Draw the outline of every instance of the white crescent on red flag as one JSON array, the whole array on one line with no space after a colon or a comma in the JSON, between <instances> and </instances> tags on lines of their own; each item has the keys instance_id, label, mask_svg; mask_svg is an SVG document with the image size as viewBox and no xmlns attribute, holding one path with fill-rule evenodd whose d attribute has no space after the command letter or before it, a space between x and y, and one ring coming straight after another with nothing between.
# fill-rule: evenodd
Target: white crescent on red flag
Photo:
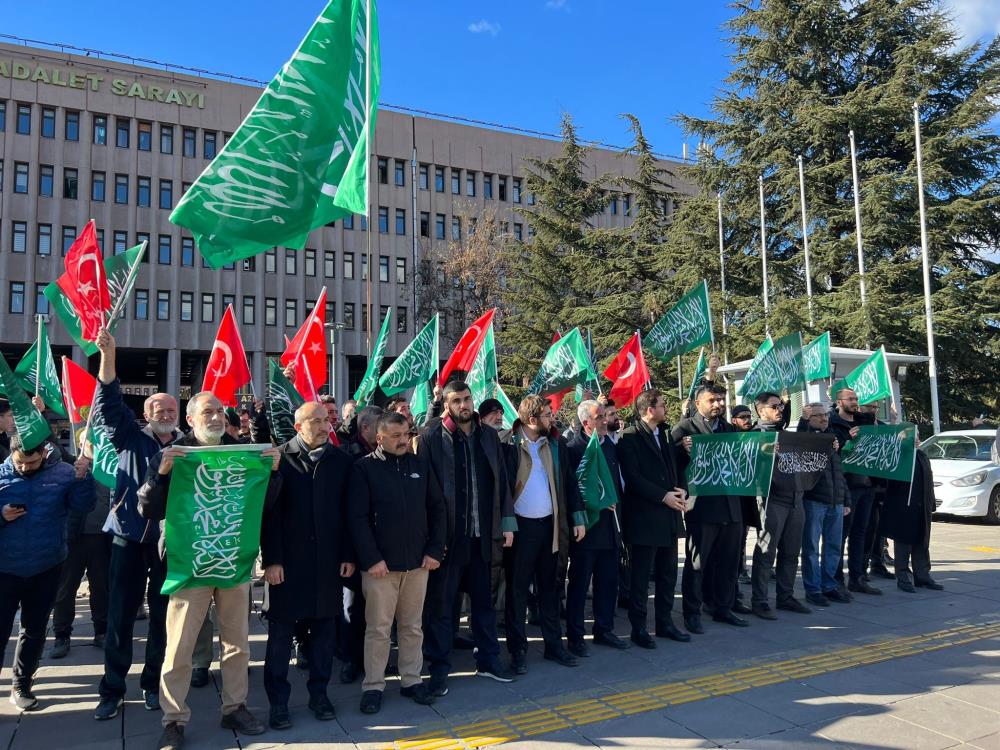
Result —
<instances>
[{"instance_id":1,"label":"white crescent on red flag","mask_svg":"<svg viewBox=\"0 0 1000 750\"><path fill-rule=\"evenodd\" d=\"M612 389L607 396L620 408L630 405L645 388L650 379L649 373L642 351L640 336L637 331L623 347L603 373L605 377L612 381Z\"/></svg>"},{"instance_id":2,"label":"white crescent on red flag","mask_svg":"<svg viewBox=\"0 0 1000 750\"><path fill-rule=\"evenodd\" d=\"M239 390L251 382L251 375L243 345L233 310L232 305L228 305L221 322L206 367L202 388L215 394L224 405L236 407L237 403L236 395Z\"/></svg>"},{"instance_id":3,"label":"white crescent on red flag","mask_svg":"<svg viewBox=\"0 0 1000 750\"><path fill-rule=\"evenodd\" d=\"M439 376L439 385L443 386L447 381L450 374L456 370L470 372L489 329L497 308L493 308L476 320L465 332L458 342L450 357L441 369Z\"/></svg>"},{"instance_id":4,"label":"white crescent on red flag","mask_svg":"<svg viewBox=\"0 0 1000 750\"><path fill-rule=\"evenodd\" d=\"M64 261L66 270L56 282L71 304L79 317L82 339L93 342L106 321L106 314L111 308L111 301L100 248L96 238L95 221L90 220L68 250Z\"/></svg>"}]
</instances>

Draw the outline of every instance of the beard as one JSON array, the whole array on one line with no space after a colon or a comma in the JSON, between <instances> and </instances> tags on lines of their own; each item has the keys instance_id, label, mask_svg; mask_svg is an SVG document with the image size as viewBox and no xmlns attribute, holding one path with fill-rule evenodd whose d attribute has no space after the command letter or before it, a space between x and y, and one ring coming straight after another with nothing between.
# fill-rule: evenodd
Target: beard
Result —
<instances>
[{"instance_id":1,"label":"beard","mask_svg":"<svg viewBox=\"0 0 1000 750\"><path fill-rule=\"evenodd\" d=\"M217 444L225 433L225 425L216 426L210 425L202 428L194 427L193 430L195 437L199 443L208 444Z\"/></svg>"},{"instance_id":2,"label":"beard","mask_svg":"<svg viewBox=\"0 0 1000 750\"><path fill-rule=\"evenodd\" d=\"M450 415L457 424L467 424L473 420L472 412L468 410L461 410L457 414L449 412Z\"/></svg>"},{"instance_id":3,"label":"beard","mask_svg":"<svg viewBox=\"0 0 1000 750\"><path fill-rule=\"evenodd\" d=\"M175 431L177 425L154 421L150 421L148 424L153 433L159 436L170 435Z\"/></svg>"}]
</instances>

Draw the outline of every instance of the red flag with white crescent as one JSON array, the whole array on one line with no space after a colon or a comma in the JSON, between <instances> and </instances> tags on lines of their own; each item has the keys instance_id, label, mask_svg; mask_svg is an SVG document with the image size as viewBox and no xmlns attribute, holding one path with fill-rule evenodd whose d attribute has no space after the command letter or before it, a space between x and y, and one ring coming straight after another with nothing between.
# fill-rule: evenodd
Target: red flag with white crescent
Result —
<instances>
[{"instance_id":1,"label":"red flag with white crescent","mask_svg":"<svg viewBox=\"0 0 1000 750\"><path fill-rule=\"evenodd\" d=\"M70 247L64 261L66 270L57 280L57 284L75 310L80 320L81 333L83 340L94 341L106 321L106 314L111 308L111 301L100 248L96 238L95 222L91 219Z\"/></svg>"},{"instance_id":2,"label":"red flag with white crescent","mask_svg":"<svg viewBox=\"0 0 1000 750\"><path fill-rule=\"evenodd\" d=\"M449 376L453 371L458 370L468 373L472 368L492 322L497 308L493 308L476 320L465 332L458 342L450 357L441 369L438 382L442 386L446 384Z\"/></svg>"},{"instance_id":3,"label":"red flag with white crescent","mask_svg":"<svg viewBox=\"0 0 1000 750\"><path fill-rule=\"evenodd\" d=\"M315 394L317 387L327 381L328 377L327 351L325 333L325 318L327 291L324 286L310 314L289 343L281 357L281 364L285 367L296 362L295 379L296 390L307 400L316 400L310 393ZM311 382L307 382L304 367L300 366L301 359L307 363Z\"/></svg>"},{"instance_id":4,"label":"red flag with white crescent","mask_svg":"<svg viewBox=\"0 0 1000 750\"><path fill-rule=\"evenodd\" d=\"M80 409L91 407L97 387L97 380L86 370L64 356L62 360L62 386L63 398L69 420L73 424L80 424L87 421L86 415L80 413Z\"/></svg>"},{"instance_id":5,"label":"red flag with white crescent","mask_svg":"<svg viewBox=\"0 0 1000 750\"><path fill-rule=\"evenodd\" d=\"M608 395L609 399L613 400L618 408L628 407L645 388L650 379L649 372L642 351L640 336L637 331L623 347L604 372L604 376L612 381L612 388Z\"/></svg>"},{"instance_id":6,"label":"red flag with white crescent","mask_svg":"<svg viewBox=\"0 0 1000 750\"><path fill-rule=\"evenodd\" d=\"M214 393L224 405L236 407L237 403L236 395L239 389L251 382L251 375L242 341L233 311L232 305L228 305L221 322L207 364L202 389Z\"/></svg>"}]
</instances>

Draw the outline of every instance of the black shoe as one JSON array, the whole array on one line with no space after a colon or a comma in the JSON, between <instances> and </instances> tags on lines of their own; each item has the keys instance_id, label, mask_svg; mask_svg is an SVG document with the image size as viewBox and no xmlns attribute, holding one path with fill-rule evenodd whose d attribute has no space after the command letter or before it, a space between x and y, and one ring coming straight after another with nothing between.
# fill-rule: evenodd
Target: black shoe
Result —
<instances>
[{"instance_id":1,"label":"black shoe","mask_svg":"<svg viewBox=\"0 0 1000 750\"><path fill-rule=\"evenodd\" d=\"M447 683L447 675L431 675L428 685L428 691L434 698L447 696L449 689Z\"/></svg>"},{"instance_id":2,"label":"black shoe","mask_svg":"<svg viewBox=\"0 0 1000 750\"><path fill-rule=\"evenodd\" d=\"M477 676L488 678L504 683L514 682L515 674L501 664L499 660L495 660L492 664L477 667Z\"/></svg>"},{"instance_id":3,"label":"black shoe","mask_svg":"<svg viewBox=\"0 0 1000 750\"><path fill-rule=\"evenodd\" d=\"M594 643L597 644L620 650L625 650L630 648L630 644L625 640L610 632L594 636Z\"/></svg>"},{"instance_id":4,"label":"black shoe","mask_svg":"<svg viewBox=\"0 0 1000 750\"><path fill-rule=\"evenodd\" d=\"M326 695L318 695L309 699L308 706L309 710L313 712L316 719L320 721L330 721L336 718L335 710L333 705Z\"/></svg>"},{"instance_id":5,"label":"black shoe","mask_svg":"<svg viewBox=\"0 0 1000 750\"><path fill-rule=\"evenodd\" d=\"M268 724L273 730L284 730L290 728L292 724L287 706L281 705L277 705L270 708Z\"/></svg>"},{"instance_id":6,"label":"black shoe","mask_svg":"<svg viewBox=\"0 0 1000 750\"><path fill-rule=\"evenodd\" d=\"M222 728L232 730L244 735L249 736L263 734L266 730L264 725L246 709L245 705L240 705L235 711L223 715L220 724Z\"/></svg>"},{"instance_id":7,"label":"black shoe","mask_svg":"<svg viewBox=\"0 0 1000 750\"><path fill-rule=\"evenodd\" d=\"M687 631L694 634L704 634L705 631L701 623L700 615L689 615L684 617L684 624ZM659 635L659 628L657 632Z\"/></svg>"},{"instance_id":8,"label":"black shoe","mask_svg":"<svg viewBox=\"0 0 1000 750\"><path fill-rule=\"evenodd\" d=\"M749 622L742 618L738 617L730 611L726 611L725 613L713 615L713 621L738 627L749 627Z\"/></svg>"},{"instance_id":9,"label":"black shoe","mask_svg":"<svg viewBox=\"0 0 1000 750\"><path fill-rule=\"evenodd\" d=\"M114 719L118 714L123 702L122 698L102 698L95 710L94 718L99 721Z\"/></svg>"},{"instance_id":10,"label":"black shoe","mask_svg":"<svg viewBox=\"0 0 1000 750\"><path fill-rule=\"evenodd\" d=\"M821 593L806 593L806 600L812 604L819 607L826 607L830 606L830 602L828 598Z\"/></svg>"},{"instance_id":11,"label":"black shoe","mask_svg":"<svg viewBox=\"0 0 1000 750\"><path fill-rule=\"evenodd\" d=\"M773 621L778 619L767 603L763 603L759 604L752 605L752 614L763 619Z\"/></svg>"},{"instance_id":12,"label":"black shoe","mask_svg":"<svg viewBox=\"0 0 1000 750\"><path fill-rule=\"evenodd\" d=\"M453 648L456 650L472 650L476 648L475 640L471 637L463 634L460 634L453 637Z\"/></svg>"},{"instance_id":13,"label":"black shoe","mask_svg":"<svg viewBox=\"0 0 1000 750\"><path fill-rule=\"evenodd\" d=\"M556 649L550 651L546 649L543 655L544 659L552 661L566 667L574 667L578 666L578 662L574 656L564 647L560 644Z\"/></svg>"},{"instance_id":14,"label":"black shoe","mask_svg":"<svg viewBox=\"0 0 1000 750\"><path fill-rule=\"evenodd\" d=\"M944 589L943 585L939 584L931 579L924 581L915 581L914 585L919 588L926 588L932 590L940 591Z\"/></svg>"},{"instance_id":15,"label":"black shoe","mask_svg":"<svg viewBox=\"0 0 1000 750\"><path fill-rule=\"evenodd\" d=\"M746 572L739 573L738 583L742 585L751 585L752 581L750 577Z\"/></svg>"},{"instance_id":16,"label":"black shoe","mask_svg":"<svg viewBox=\"0 0 1000 750\"><path fill-rule=\"evenodd\" d=\"M895 574L890 571L883 565L873 565L870 570L870 575L879 577L890 580L894 580L896 578Z\"/></svg>"},{"instance_id":17,"label":"black shoe","mask_svg":"<svg viewBox=\"0 0 1000 750\"><path fill-rule=\"evenodd\" d=\"M158 691L149 691L143 690L144 704L145 711L157 711L161 710L159 695Z\"/></svg>"},{"instance_id":18,"label":"black shoe","mask_svg":"<svg viewBox=\"0 0 1000 750\"><path fill-rule=\"evenodd\" d=\"M71 644L70 637L66 636L62 637L56 637L49 656L53 659L61 659L66 657L69 653Z\"/></svg>"},{"instance_id":19,"label":"black shoe","mask_svg":"<svg viewBox=\"0 0 1000 750\"><path fill-rule=\"evenodd\" d=\"M35 695L31 691L30 686L22 686L14 685L11 690L10 701L19 711L32 711L38 709L38 701Z\"/></svg>"},{"instance_id":20,"label":"black shoe","mask_svg":"<svg viewBox=\"0 0 1000 750\"><path fill-rule=\"evenodd\" d=\"M423 682L406 687L401 687L400 692L401 696L409 698L419 705L430 705L434 703L436 699L431 693Z\"/></svg>"},{"instance_id":21,"label":"black shoe","mask_svg":"<svg viewBox=\"0 0 1000 750\"><path fill-rule=\"evenodd\" d=\"M850 597L839 589L830 589L832 590L823 591L822 595L826 598L828 602L833 602L845 604L849 604L851 601Z\"/></svg>"},{"instance_id":22,"label":"black shoe","mask_svg":"<svg viewBox=\"0 0 1000 750\"><path fill-rule=\"evenodd\" d=\"M849 582L848 587L849 592L862 593L870 595L881 595L881 590L871 586L862 580L855 579Z\"/></svg>"},{"instance_id":23,"label":"black shoe","mask_svg":"<svg viewBox=\"0 0 1000 750\"><path fill-rule=\"evenodd\" d=\"M185 727L175 722L169 722L164 728L160 738L158 746L159 750L181 750L184 744L184 735Z\"/></svg>"},{"instance_id":24,"label":"black shoe","mask_svg":"<svg viewBox=\"0 0 1000 750\"><path fill-rule=\"evenodd\" d=\"M192 669L190 684L192 688L200 688L206 686L210 681L210 676L209 669L204 667L196 667Z\"/></svg>"},{"instance_id":25,"label":"black shoe","mask_svg":"<svg viewBox=\"0 0 1000 750\"><path fill-rule=\"evenodd\" d=\"M587 658L591 656L590 651L585 641L571 641L568 645L568 651L574 656L582 658Z\"/></svg>"},{"instance_id":26,"label":"black shoe","mask_svg":"<svg viewBox=\"0 0 1000 750\"><path fill-rule=\"evenodd\" d=\"M523 675L527 673L526 656L525 651L517 651L519 652L512 653L510 659L511 670L517 675Z\"/></svg>"},{"instance_id":27,"label":"black shoe","mask_svg":"<svg viewBox=\"0 0 1000 750\"><path fill-rule=\"evenodd\" d=\"M737 599L734 603L731 609L732 612L738 614L752 614L752 608L741 601Z\"/></svg>"},{"instance_id":28,"label":"black shoe","mask_svg":"<svg viewBox=\"0 0 1000 750\"><path fill-rule=\"evenodd\" d=\"M95 633L92 640L91 645L97 648L102 649L105 647L106 635L105 633Z\"/></svg>"},{"instance_id":29,"label":"black shoe","mask_svg":"<svg viewBox=\"0 0 1000 750\"><path fill-rule=\"evenodd\" d=\"M631 641L641 648L650 649L656 649L657 645L655 641L649 633L645 630L633 631L630 637Z\"/></svg>"},{"instance_id":30,"label":"black shoe","mask_svg":"<svg viewBox=\"0 0 1000 750\"><path fill-rule=\"evenodd\" d=\"M910 581L902 578L897 580L897 588L907 593L917 593L913 583Z\"/></svg>"},{"instance_id":31,"label":"black shoe","mask_svg":"<svg viewBox=\"0 0 1000 750\"><path fill-rule=\"evenodd\" d=\"M359 677L362 671L357 667L351 662L349 661L342 664L340 672L340 682L343 684L350 684L356 681Z\"/></svg>"},{"instance_id":32,"label":"black shoe","mask_svg":"<svg viewBox=\"0 0 1000 750\"><path fill-rule=\"evenodd\" d=\"M363 691L361 699L360 706L361 712L365 714L375 714L379 712L381 708L382 698L382 691L376 690Z\"/></svg>"},{"instance_id":33,"label":"black shoe","mask_svg":"<svg viewBox=\"0 0 1000 750\"><path fill-rule=\"evenodd\" d=\"M804 605L796 599L792 597L776 603L777 609L781 610L790 611L801 614L809 614L813 611Z\"/></svg>"},{"instance_id":34,"label":"black shoe","mask_svg":"<svg viewBox=\"0 0 1000 750\"><path fill-rule=\"evenodd\" d=\"M656 637L667 638L679 642L689 642L691 638L690 634L682 632L674 625L671 623L663 627L658 627L656 630Z\"/></svg>"}]
</instances>

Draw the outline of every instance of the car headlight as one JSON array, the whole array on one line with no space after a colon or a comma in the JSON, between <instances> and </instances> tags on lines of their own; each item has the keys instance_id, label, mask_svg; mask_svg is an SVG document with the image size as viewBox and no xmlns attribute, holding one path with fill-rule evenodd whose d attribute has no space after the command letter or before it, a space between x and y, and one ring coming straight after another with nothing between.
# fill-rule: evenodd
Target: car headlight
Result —
<instances>
[{"instance_id":1,"label":"car headlight","mask_svg":"<svg viewBox=\"0 0 1000 750\"><path fill-rule=\"evenodd\" d=\"M975 486L981 484L985 481L988 472L984 471L980 471L969 475L952 480L951 485L958 487L966 487Z\"/></svg>"}]
</instances>

